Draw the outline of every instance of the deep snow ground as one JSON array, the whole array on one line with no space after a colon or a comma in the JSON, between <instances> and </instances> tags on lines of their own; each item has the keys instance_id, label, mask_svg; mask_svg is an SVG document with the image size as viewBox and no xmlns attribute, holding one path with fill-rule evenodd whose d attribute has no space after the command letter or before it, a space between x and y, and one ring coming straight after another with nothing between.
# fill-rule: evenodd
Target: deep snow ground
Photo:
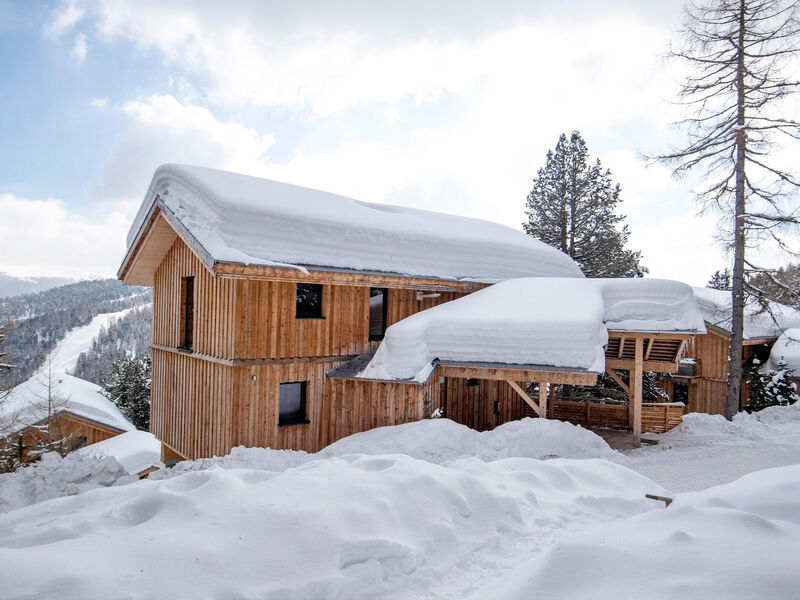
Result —
<instances>
[{"instance_id":1,"label":"deep snow ground","mask_svg":"<svg viewBox=\"0 0 800 600\"><path fill-rule=\"evenodd\" d=\"M187 463L152 480L96 489L19 508L0 516L0 574L4 598L220 598L251 599L359 598L513 600L526 598L795 598L800 580L795 564L800 542L800 466L756 472L736 482L696 493L678 493L735 478L740 470L780 464L796 456L800 434L800 406L740 416L732 423L704 415L690 415L681 427L661 437L662 444L621 455L592 433L559 421L525 420L480 434L443 419L380 429L349 437L318 454L239 448L227 457ZM676 494L672 507L643 498L645 493ZM552 453L565 457L540 461Z\"/></svg>"}]
</instances>

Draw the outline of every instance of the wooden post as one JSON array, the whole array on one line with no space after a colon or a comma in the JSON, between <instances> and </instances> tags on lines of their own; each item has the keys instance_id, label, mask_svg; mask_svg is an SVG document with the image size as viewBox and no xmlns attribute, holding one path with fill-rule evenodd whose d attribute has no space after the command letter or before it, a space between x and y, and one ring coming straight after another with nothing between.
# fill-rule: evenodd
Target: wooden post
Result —
<instances>
[{"instance_id":1,"label":"wooden post","mask_svg":"<svg viewBox=\"0 0 800 600\"><path fill-rule=\"evenodd\" d=\"M548 408L549 410L548 415L550 419L554 418L555 392L556 384L550 384L549 391L549 399Z\"/></svg>"},{"instance_id":2,"label":"wooden post","mask_svg":"<svg viewBox=\"0 0 800 600\"><path fill-rule=\"evenodd\" d=\"M548 413L547 408L548 397L547 392L547 383L543 382L539 382L539 405L542 412L542 417L546 418Z\"/></svg>"},{"instance_id":3,"label":"wooden post","mask_svg":"<svg viewBox=\"0 0 800 600\"><path fill-rule=\"evenodd\" d=\"M642 414L643 371L643 340L640 336L635 339L635 354L634 369L630 374L630 388L631 392L630 399L631 407L630 414L632 423L631 424L633 432L633 445L638 448L641 444Z\"/></svg>"}]
</instances>

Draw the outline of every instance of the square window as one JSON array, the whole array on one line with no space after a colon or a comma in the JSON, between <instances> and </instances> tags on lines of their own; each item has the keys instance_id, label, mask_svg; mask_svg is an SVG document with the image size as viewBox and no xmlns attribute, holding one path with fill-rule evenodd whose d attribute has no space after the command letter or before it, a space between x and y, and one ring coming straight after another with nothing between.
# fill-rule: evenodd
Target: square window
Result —
<instances>
[{"instance_id":1,"label":"square window","mask_svg":"<svg viewBox=\"0 0 800 600\"><path fill-rule=\"evenodd\" d=\"M279 387L279 425L285 425L304 424L309 422L306 417L306 392L307 382L295 382L281 383Z\"/></svg>"},{"instance_id":2,"label":"square window","mask_svg":"<svg viewBox=\"0 0 800 600\"><path fill-rule=\"evenodd\" d=\"M383 288L370 288L369 311L369 340L383 340L386 330L387 302L387 289Z\"/></svg>"},{"instance_id":3,"label":"square window","mask_svg":"<svg viewBox=\"0 0 800 600\"><path fill-rule=\"evenodd\" d=\"M321 284L298 283L296 287L296 318L323 318L322 311L322 302L323 290Z\"/></svg>"}]
</instances>

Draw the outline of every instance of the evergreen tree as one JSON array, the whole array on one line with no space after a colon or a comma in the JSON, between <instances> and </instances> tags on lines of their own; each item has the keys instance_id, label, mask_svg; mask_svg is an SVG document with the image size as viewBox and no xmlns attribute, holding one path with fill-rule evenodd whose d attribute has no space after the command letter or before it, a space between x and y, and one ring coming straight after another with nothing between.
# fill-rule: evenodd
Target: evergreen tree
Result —
<instances>
[{"instance_id":1,"label":"evergreen tree","mask_svg":"<svg viewBox=\"0 0 800 600\"><path fill-rule=\"evenodd\" d=\"M755 412L771 406L784 406L793 404L800 398L797 394L797 385L792 380L793 370L787 368L787 364L782 358L777 365L777 370L770 370L767 375L758 370L752 377L749 384L749 410Z\"/></svg>"},{"instance_id":2,"label":"evergreen tree","mask_svg":"<svg viewBox=\"0 0 800 600\"><path fill-rule=\"evenodd\" d=\"M648 270L640 265L640 253L624 249L629 235L628 227L623 222L625 217L614 212L620 200L620 185L612 183L610 170L603 170L599 159L590 164L587 146L579 132L573 131L569 139L565 134L561 135L554 150L548 151L545 166L539 169L527 199L527 222L522 224L525 232L564 252L576 261L587 277L640 277Z\"/></svg>"},{"instance_id":3,"label":"evergreen tree","mask_svg":"<svg viewBox=\"0 0 800 600\"><path fill-rule=\"evenodd\" d=\"M151 358L148 354L143 356L130 357L115 361L105 387L105 394L133 424L137 429L147 431L149 428L150 408Z\"/></svg>"},{"instance_id":4,"label":"evergreen tree","mask_svg":"<svg viewBox=\"0 0 800 600\"><path fill-rule=\"evenodd\" d=\"M706 287L709 288L718 290L731 291L731 272L727 267L722 272L718 270L712 275L708 282Z\"/></svg>"}]
</instances>

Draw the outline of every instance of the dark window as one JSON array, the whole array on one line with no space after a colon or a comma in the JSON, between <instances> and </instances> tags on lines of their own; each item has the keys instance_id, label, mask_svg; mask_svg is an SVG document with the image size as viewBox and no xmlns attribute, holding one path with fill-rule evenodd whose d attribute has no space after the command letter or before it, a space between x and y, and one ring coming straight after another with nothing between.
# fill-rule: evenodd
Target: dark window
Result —
<instances>
[{"instance_id":1,"label":"dark window","mask_svg":"<svg viewBox=\"0 0 800 600\"><path fill-rule=\"evenodd\" d=\"M683 402L687 407L689 403L689 390L687 385L675 383L673 386L673 395L672 402Z\"/></svg>"},{"instance_id":2,"label":"dark window","mask_svg":"<svg viewBox=\"0 0 800 600\"><path fill-rule=\"evenodd\" d=\"M323 318L322 311L322 298L323 294L322 285L316 284L298 283L296 289L296 318Z\"/></svg>"},{"instance_id":3,"label":"dark window","mask_svg":"<svg viewBox=\"0 0 800 600\"><path fill-rule=\"evenodd\" d=\"M281 383L279 387L279 425L286 425L303 424L309 422L306 417L306 392L307 382L297 382Z\"/></svg>"},{"instance_id":4,"label":"dark window","mask_svg":"<svg viewBox=\"0 0 800 600\"><path fill-rule=\"evenodd\" d=\"M181 348L190 351L193 349L194 302L194 277L191 276L182 278L181 283L181 344Z\"/></svg>"},{"instance_id":5,"label":"dark window","mask_svg":"<svg viewBox=\"0 0 800 600\"><path fill-rule=\"evenodd\" d=\"M369 313L369 340L379 340L383 339L386 329L387 303L387 289L383 288L370 288Z\"/></svg>"},{"instance_id":6,"label":"dark window","mask_svg":"<svg viewBox=\"0 0 800 600\"><path fill-rule=\"evenodd\" d=\"M469 387L479 386L479 380L475 378L468 378L467 381L466 385Z\"/></svg>"}]
</instances>

